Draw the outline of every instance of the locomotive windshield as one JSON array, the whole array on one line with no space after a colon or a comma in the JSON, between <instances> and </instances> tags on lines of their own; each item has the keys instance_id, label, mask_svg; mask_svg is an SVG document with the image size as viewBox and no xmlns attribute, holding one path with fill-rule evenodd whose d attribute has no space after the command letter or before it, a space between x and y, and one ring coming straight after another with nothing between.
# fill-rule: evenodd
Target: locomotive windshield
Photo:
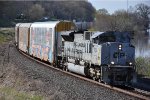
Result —
<instances>
[{"instance_id":1,"label":"locomotive windshield","mask_svg":"<svg viewBox=\"0 0 150 100\"><path fill-rule=\"evenodd\" d=\"M131 38L131 34L128 32L116 32L114 33L116 37L116 42L129 43Z\"/></svg>"},{"instance_id":2,"label":"locomotive windshield","mask_svg":"<svg viewBox=\"0 0 150 100\"><path fill-rule=\"evenodd\" d=\"M104 33L99 33L99 35L95 36L93 39L94 43L101 44L107 42L116 42L129 43L131 38L130 34L127 32L102 32Z\"/></svg>"},{"instance_id":3,"label":"locomotive windshield","mask_svg":"<svg viewBox=\"0 0 150 100\"><path fill-rule=\"evenodd\" d=\"M116 38L112 33L111 35L106 36L108 35L105 36L101 36L100 35L99 40L101 43L108 42L115 42Z\"/></svg>"}]
</instances>

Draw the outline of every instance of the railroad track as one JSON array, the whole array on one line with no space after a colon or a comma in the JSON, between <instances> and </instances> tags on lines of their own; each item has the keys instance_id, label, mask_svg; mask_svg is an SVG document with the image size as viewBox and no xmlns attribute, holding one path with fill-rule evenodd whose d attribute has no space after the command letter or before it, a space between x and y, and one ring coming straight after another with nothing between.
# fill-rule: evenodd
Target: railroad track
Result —
<instances>
[{"instance_id":1,"label":"railroad track","mask_svg":"<svg viewBox=\"0 0 150 100\"><path fill-rule=\"evenodd\" d=\"M81 79L92 83L99 86L103 86L104 87L112 90L118 92L128 95L132 97L135 97L137 99L146 100L150 100L150 96L147 94L133 90L131 89L132 90L123 89L116 87L111 86L106 84L101 83L87 78L76 74L65 71L58 68L54 67L53 66L43 62L30 56L23 52L19 50L19 52L28 58L33 60L36 61L36 62L41 64L45 66L53 69L64 73L65 74L73 76Z\"/></svg>"}]
</instances>

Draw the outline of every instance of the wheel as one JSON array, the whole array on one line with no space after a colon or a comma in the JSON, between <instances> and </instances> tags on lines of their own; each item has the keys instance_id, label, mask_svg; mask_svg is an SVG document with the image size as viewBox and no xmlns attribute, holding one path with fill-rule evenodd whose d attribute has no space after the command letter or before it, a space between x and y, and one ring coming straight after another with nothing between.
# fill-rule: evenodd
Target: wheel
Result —
<instances>
[{"instance_id":1,"label":"wheel","mask_svg":"<svg viewBox=\"0 0 150 100\"><path fill-rule=\"evenodd\" d=\"M98 82L101 82L101 79L98 79Z\"/></svg>"},{"instance_id":2,"label":"wheel","mask_svg":"<svg viewBox=\"0 0 150 100\"><path fill-rule=\"evenodd\" d=\"M64 65L61 66L63 66L62 70L66 71L66 69Z\"/></svg>"},{"instance_id":3,"label":"wheel","mask_svg":"<svg viewBox=\"0 0 150 100\"><path fill-rule=\"evenodd\" d=\"M96 81L96 77L92 77L93 80Z\"/></svg>"},{"instance_id":4,"label":"wheel","mask_svg":"<svg viewBox=\"0 0 150 100\"><path fill-rule=\"evenodd\" d=\"M65 66L65 71L69 72L68 68Z\"/></svg>"}]
</instances>

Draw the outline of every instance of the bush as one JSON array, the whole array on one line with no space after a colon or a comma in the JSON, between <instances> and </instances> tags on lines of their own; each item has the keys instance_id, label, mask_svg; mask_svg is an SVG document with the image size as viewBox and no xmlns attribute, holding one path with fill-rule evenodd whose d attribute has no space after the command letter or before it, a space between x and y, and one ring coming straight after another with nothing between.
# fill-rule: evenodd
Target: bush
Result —
<instances>
[{"instance_id":1,"label":"bush","mask_svg":"<svg viewBox=\"0 0 150 100\"><path fill-rule=\"evenodd\" d=\"M14 29L12 28L0 28L0 44L4 42L5 42L9 41L13 39L15 34L14 33Z\"/></svg>"},{"instance_id":2,"label":"bush","mask_svg":"<svg viewBox=\"0 0 150 100\"><path fill-rule=\"evenodd\" d=\"M0 95L0 100L43 100L44 98L43 97L38 95L34 95L27 93L19 91L18 92L15 88L5 87L0 87L0 91L1 97Z\"/></svg>"},{"instance_id":3,"label":"bush","mask_svg":"<svg viewBox=\"0 0 150 100\"><path fill-rule=\"evenodd\" d=\"M138 57L137 59L136 57L136 65L137 71L139 75L142 75L150 77L150 58L144 57L146 58L142 57Z\"/></svg>"}]
</instances>

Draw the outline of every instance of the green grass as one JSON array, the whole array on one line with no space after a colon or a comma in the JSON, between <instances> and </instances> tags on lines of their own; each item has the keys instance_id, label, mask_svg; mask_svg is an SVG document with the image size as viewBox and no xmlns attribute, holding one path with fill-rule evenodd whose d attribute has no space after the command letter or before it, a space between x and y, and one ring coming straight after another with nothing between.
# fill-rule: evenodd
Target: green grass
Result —
<instances>
[{"instance_id":1,"label":"green grass","mask_svg":"<svg viewBox=\"0 0 150 100\"><path fill-rule=\"evenodd\" d=\"M14 39L14 33L15 35L14 30L13 28L0 28L0 44L5 42L9 42L8 41L12 40L13 37Z\"/></svg>"},{"instance_id":2,"label":"green grass","mask_svg":"<svg viewBox=\"0 0 150 100\"><path fill-rule=\"evenodd\" d=\"M136 57L136 66L138 74L145 76L150 77L150 58L144 57L146 58L142 57L138 57L137 59Z\"/></svg>"},{"instance_id":3,"label":"green grass","mask_svg":"<svg viewBox=\"0 0 150 100\"><path fill-rule=\"evenodd\" d=\"M43 100L43 97L41 96L33 95L22 92L17 91L13 88L5 87L1 88L0 87L0 92L1 96L0 94L0 100Z\"/></svg>"}]
</instances>

